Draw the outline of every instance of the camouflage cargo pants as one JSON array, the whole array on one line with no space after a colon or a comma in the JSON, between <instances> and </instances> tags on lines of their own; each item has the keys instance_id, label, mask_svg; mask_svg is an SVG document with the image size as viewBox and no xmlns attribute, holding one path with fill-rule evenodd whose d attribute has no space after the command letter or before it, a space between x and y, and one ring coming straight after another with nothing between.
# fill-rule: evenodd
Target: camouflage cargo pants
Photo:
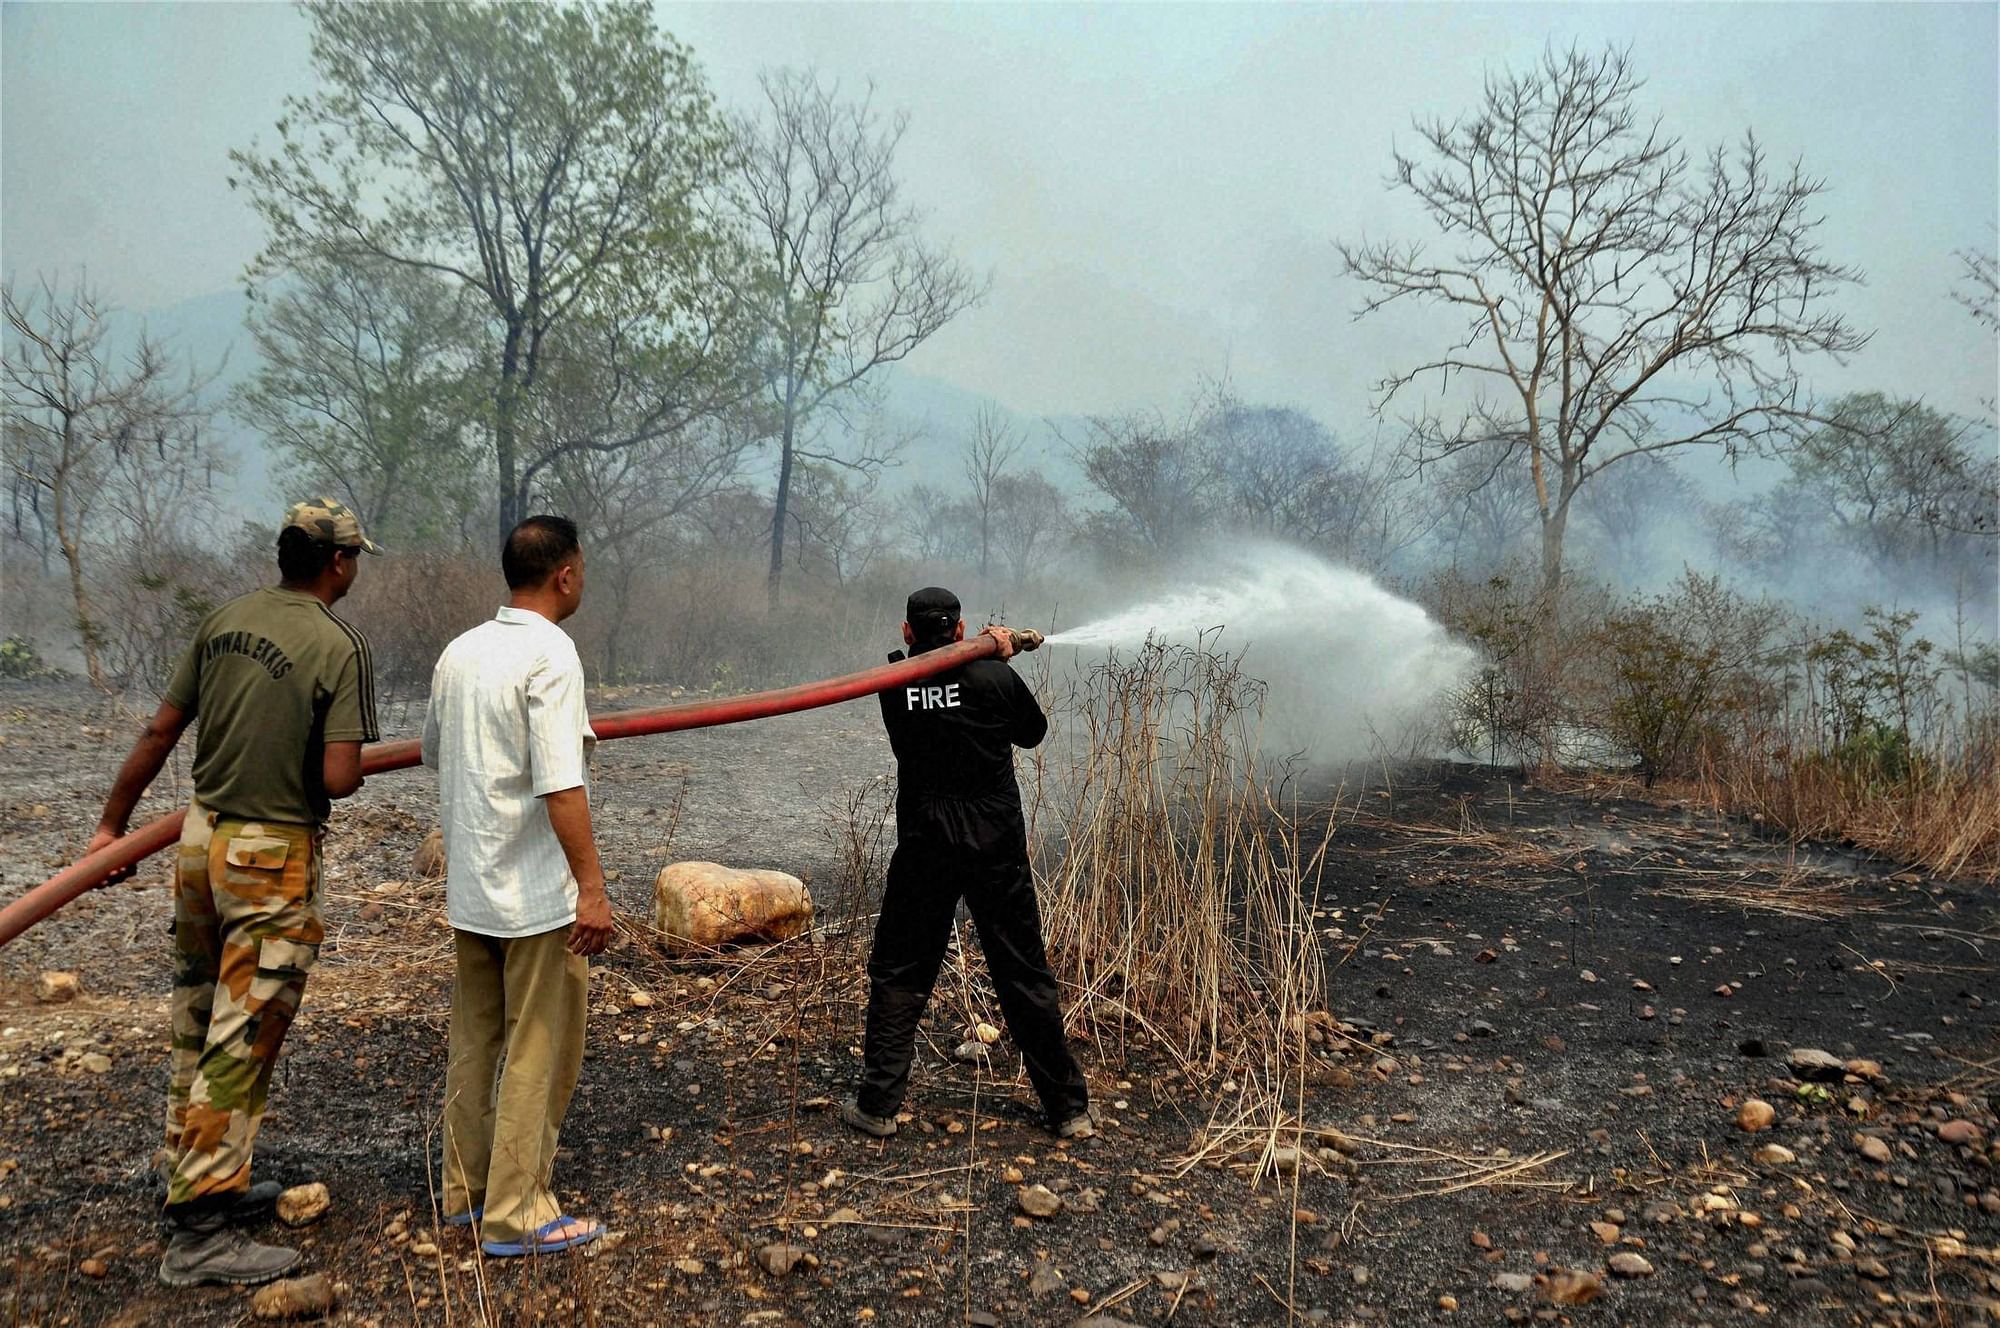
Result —
<instances>
[{"instance_id":1,"label":"camouflage cargo pants","mask_svg":"<svg viewBox=\"0 0 2000 1328\"><path fill-rule=\"evenodd\" d=\"M178 850L175 926L176 967L171 1009L173 1041L164 1139L171 1164L167 1202L172 1205L215 1200L247 1190L255 1136L264 1114L271 1074L321 943L319 831L311 825L237 820L221 816L196 802L187 813Z\"/></svg>"}]
</instances>

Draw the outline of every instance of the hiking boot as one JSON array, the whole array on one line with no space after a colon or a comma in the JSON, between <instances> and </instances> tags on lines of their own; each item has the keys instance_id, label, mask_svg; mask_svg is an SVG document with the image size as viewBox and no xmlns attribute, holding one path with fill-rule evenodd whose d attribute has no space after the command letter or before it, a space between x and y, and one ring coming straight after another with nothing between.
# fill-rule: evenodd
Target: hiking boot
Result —
<instances>
[{"instance_id":1,"label":"hiking boot","mask_svg":"<svg viewBox=\"0 0 2000 1328\"><path fill-rule=\"evenodd\" d=\"M175 1224L159 1269L159 1280L167 1286L182 1288L208 1284L250 1286L261 1285L280 1278L298 1265L302 1257L296 1250L254 1242L238 1230L219 1219L197 1223Z\"/></svg>"},{"instance_id":2,"label":"hiking boot","mask_svg":"<svg viewBox=\"0 0 2000 1328\"><path fill-rule=\"evenodd\" d=\"M838 1114L842 1122L857 1130L877 1138L888 1138L897 1132L898 1126L893 1118L876 1116L863 1112L854 1098L841 1103Z\"/></svg>"},{"instance_id":3,"label":"hiking boot","mask_svg":"<svg viewBox=\"0 0 2000 1328\"><path fill-rule=\"evenodd\" d=\"M1084 1140L1096 1137L1097 1129L1091 1112L1087 1109L1061 1121L1055 1125L1054 1132L1060 1140Z\"/></svg>"}]
</instances>

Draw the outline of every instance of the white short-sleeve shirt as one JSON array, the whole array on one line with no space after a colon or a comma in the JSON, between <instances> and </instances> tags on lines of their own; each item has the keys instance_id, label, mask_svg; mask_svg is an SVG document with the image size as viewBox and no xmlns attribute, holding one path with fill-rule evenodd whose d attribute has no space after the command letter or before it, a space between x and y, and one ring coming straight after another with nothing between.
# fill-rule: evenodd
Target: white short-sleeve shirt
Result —
<instances>
[{"instance_id":1,"label":"white short-sleeve shirt","mask_svg":"<svg viewBox=\"0 0 2000 1328\"><path fill-rule=\"evenodd\" d=\"M542 800L548 794L587 785L587 747L596 741L588 721L583 670L573 642L559 627L536 612L510 607L448 644L434 670L422 746L423 762L438 771L441 820L447 856L447 906L453 928L503 939L540 934L574 921L579 889Z\"/></svg>"}]
</instances>

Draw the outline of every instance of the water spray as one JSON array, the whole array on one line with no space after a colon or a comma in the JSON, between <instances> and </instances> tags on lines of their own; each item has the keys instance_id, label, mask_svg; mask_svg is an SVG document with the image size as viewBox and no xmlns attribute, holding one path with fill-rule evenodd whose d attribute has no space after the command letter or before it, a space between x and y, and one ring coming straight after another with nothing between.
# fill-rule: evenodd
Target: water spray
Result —
<instances>
[{"instance_id":1,"label":"water spray","mask_svg":"<svg viewBox=\"0 0 2000 1328\"><path fill-rule=\"evenodd\" d=\"M1327 762L1353 757L1383 746L1421 745L1410 726L1435 713L1439 698L1468 675L1474 657L1419 605L1384 588L1373 578L1298 549L1268 541L1247 541L1209 555L1178 586L1134 607L1047 635L1049 648L1135 650L1150 641L1181 645L1218 645L1243 658L1245 673L1266 682L1265 728L1271 743Z\"/></svg>"}]
</instances>

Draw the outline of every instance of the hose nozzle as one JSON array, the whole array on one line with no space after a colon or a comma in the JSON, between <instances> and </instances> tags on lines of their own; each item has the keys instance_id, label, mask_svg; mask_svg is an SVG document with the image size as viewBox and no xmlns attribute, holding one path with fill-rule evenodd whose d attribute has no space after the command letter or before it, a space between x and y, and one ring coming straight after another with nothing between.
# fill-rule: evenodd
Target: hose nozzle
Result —
<instances>
[{"instance_id":1,"label":"hose nozzle","mask_svg":"<svg viewBox=\"0 0 2000 1328\"><path fill-rule=\"evenodd\" d=\"M1007 628L1013 640L1013 647L1016 652L1032 651L1041 647L1044 642L1043 634L1033 629L1023 628Z\"/></svg>"}]
</instances>

